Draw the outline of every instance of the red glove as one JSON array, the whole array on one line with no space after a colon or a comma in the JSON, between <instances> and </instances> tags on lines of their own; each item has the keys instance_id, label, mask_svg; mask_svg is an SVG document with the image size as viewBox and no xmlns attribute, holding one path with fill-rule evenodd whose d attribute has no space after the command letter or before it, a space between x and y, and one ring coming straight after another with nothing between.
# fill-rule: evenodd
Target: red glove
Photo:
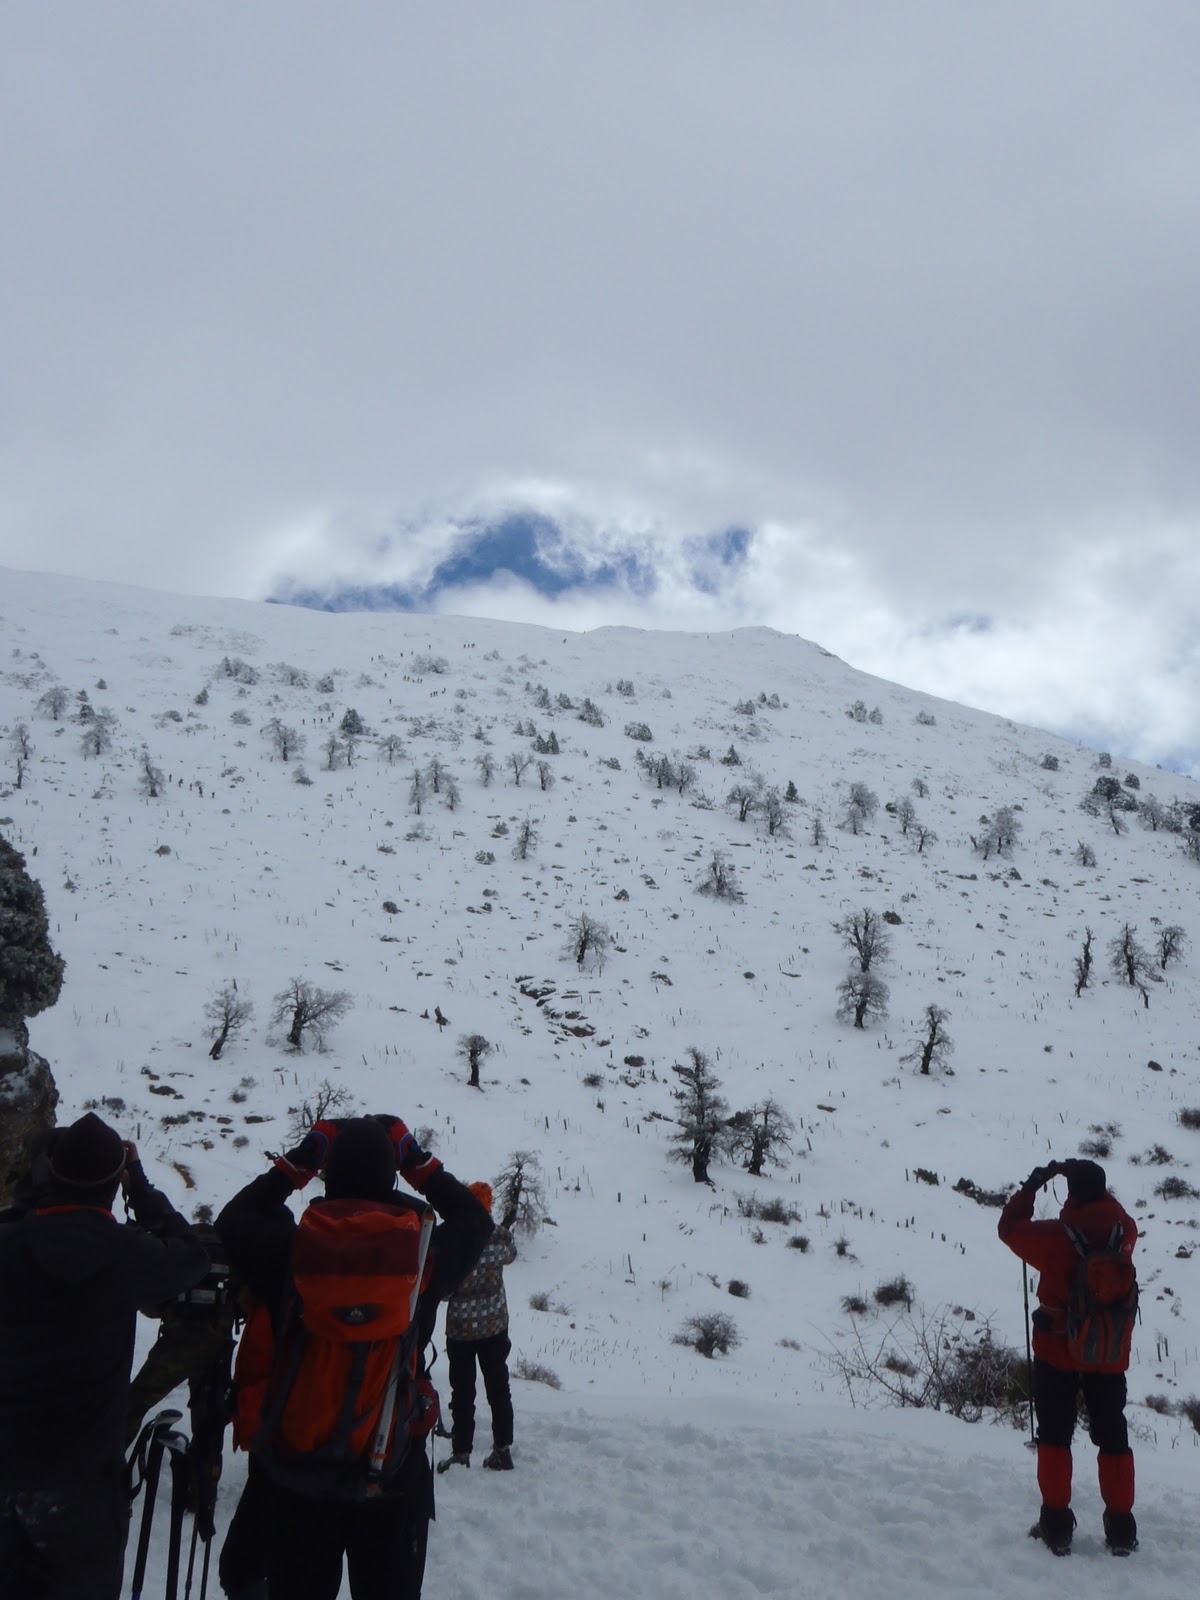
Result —
<instances>
[{"instance_id":1,"label":"red glove","mask_svg":"<svg viewBox=\"0 0 1200 1600\"><path fill-rule=\"evenodd\" d=\"M422 1191L429 1178L443 1168L440 1160L420 1147L415 1138L403 1121L388 1114L377 1114L376 1119L386 1128L394 1150L397 1170L413 1188Z\"/></svg>"},{"instance_id":2,"label":"red glove","mask_svg":"<svg viewBox=\"0 0 1200 1600\"><path fill-rule=\"evenodd\" d=\"M295 1189L301 1189L325 1167L331 1145L338 1132L338 1124L331 1120L321 1119L316 1122L297 1147L285 1154L274 1158L275 1167L289 1177Z\"/></svg>"}]
</instances>

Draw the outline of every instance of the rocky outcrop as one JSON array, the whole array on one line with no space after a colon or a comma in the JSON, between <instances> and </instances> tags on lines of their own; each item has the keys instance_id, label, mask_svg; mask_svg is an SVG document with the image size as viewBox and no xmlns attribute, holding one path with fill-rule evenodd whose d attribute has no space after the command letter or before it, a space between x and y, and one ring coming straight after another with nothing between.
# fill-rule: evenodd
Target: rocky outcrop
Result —
<instances>
[{"instance_id":1,"label":"rocky outcrop","mask_svg":"<svg viewBox=\"0 0 1200 1600\"><path fill-rule=\"evenodd\" d=\"M49 1064L44 1058L29 1049L27 1028L19 1022L0 1028L0 1206L10 1203L15 1185L26 1175L34 1152L55 1125L55 1111L59 1096Z\"/></svg>"}]
</instances>

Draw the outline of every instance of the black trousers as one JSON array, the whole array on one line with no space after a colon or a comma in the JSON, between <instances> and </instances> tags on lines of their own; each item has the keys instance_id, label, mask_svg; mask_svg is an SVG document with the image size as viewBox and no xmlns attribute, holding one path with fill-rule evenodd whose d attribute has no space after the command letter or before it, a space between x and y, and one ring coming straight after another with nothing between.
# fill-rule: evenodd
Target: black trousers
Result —
<instances>
[{"instance_id":1,"label":"black trousers","mask_svg":"<svg viewBox=\"0 0 1200 1600\"><path fill-rule=\"evenodd\" d=\"M1107 1454L1125 1454L1129 1448L1125 1408L1127 1393L1125 1373L1101 1374L1059 1369L1041 1360L1034 1360L1033 1395L1039 1443L1069 1449L1076 1424L1078 1396L1082 1391L1088 1415L1090 1437L1097 1449Z\"/></svg>"},{"instance_id":2,"label":"black trousers","mask_svg":"<svg viewBox=\"0 0 1200 1600\"><path fill-rule=\"evenodd\" d=\"M415 1476L408 1494L368 1501L324 1500L271 1485L267 1552L269 1593L285 1600L338 1600L344 1562L348 1569L352 1600L419 1600L423 1583L429 1522L432 1512L432 1481L427 1460L422 1456L422 1471Z\"/></svg>"},{"instance_id":3,"label":"black trousers","mask_svg":"<svg viewBox=\"0 0 1200 1600\"><path fill-rule=\"evenodd\" d=\"M493 1445L499 1450L512 1445L514 1422L507 1361L512 1346L508 1334L502 1333L486 1339L475 1341L447 1339L446 1344L451 1391L452 1445L455 1452L468 1453L472 1448L475 1426L476 1364L483 1377L484 1388L491 1414Z\"/></svg>"},{"instance_id":4,"label":"black trousers","mask_svg":"<svg viewBox=\"0 0 1200 1600\"><path fill-rule=\"evenodd\" d=\"M119 1600L130 1507L119 1466L50 1490L0 1490L0 1600Z\"/></svg>"},{"instance_id":5,"label":"black trousers","mask_svg":"<svg viewBox=\"0 0 1200 1600\"><path fill-rule=\"evenodd\" d=\"M245 1486L228 1528L220 1553L218 1567L220 1586L227 1596L236 1597L254 1593L257 1585L264 1594L268 1565L268 1534L272 1513L272 1486L258 1460L250 1456Z\"/></svg>"}]
</instances>

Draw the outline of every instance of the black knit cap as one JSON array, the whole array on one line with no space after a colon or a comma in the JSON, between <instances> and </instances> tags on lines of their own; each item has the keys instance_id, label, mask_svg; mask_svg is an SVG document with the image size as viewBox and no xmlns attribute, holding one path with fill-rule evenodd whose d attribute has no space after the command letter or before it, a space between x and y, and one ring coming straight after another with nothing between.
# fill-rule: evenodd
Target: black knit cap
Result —
<instances>
[{"instance_id":1,"label":"black knit cap","mask_svg":"<svg viewBox=\"0 0 1200 1600\"><path fill-rule=\"evenodd\" d=\"M332 1144L324 1172L326 1196L331 1199L386 1199L394 1192L396 1177L396 1158L389 1135L380 1123L370 1118L360 1118L342 1124Z\"/></svg>"},{"instance_id":2,"label":"black knit cap","mask_svg":"<svg viewBox=\"0 0 1200 1600\"><path fill-rule=\"evenodd\" d=\"M118 1132L93 1113L88 1112L54 1137L49 1150L50 1175L55 1183L73 1189L108 1189L115 1185L126 1164L125 1145Z\"/></svg>"},{"instance_id":3,"label":"black knit cap","mask_svg":"<svg viewBox=\"0 0 1200 1600\"><path fill-rule=\"evenodd\" d=\"M1097 1163L1088 1159L1074 1158L1061 1162L1061 1168L1066 1179L1070 1199L1079 1204L1091 1203L1104 1198L1107 1192L1105 1170Z\"/></svg>"}]
</instances>

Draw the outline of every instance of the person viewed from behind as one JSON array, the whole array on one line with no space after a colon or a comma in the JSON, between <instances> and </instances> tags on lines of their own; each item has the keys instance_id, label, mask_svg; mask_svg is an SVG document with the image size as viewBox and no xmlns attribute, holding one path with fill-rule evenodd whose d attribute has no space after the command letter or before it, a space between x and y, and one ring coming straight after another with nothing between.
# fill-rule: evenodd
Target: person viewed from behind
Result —
<instances>
[{"instance_id":1,"label":"person viewed from behind","mask_svg":"<svg viewBox=\"0 0 1200 1600\"><path fill-rule=\"evenodd\" d=\"M432 1507L432 1479L424 1440L437 1421L436 1399L425 1373L422 1352L432 1333L437 1307L475 1264L493 1228L490 1216L471 1192L420 1146L400 1119L382 1115L342 1123L318 1122L301 1142L230 1200L216 1222L234 1265L256 1301L272 1310L274 1352L252 1455L269 1483L266 1556L268 1593L290 1600L337 1600L346 1564L352 1600L419 1600ZM311 1202L296 1225L286 1202L318 1173L325 1174L325 1197ZM394 1192L398 1170L421 1198Z\"/></svg>"},{"instance_id":2,"label":"person viewed from behind","mask_svg":"<svg viewBox=\"0 0 1200 1600\"><path fill-rule=\"evenodd\" d=\"M1132 1219L1107 1190L1104 1170L1092 1160L1071 1159L1035 1168L1005 1206L998 1223L999 1237L1018 1257L1038 1271L1038 1308L1033 1317L1033 1400L1037 1423L1037 1473L1042 1502L1039 1519L1030 1531L1059 1556L1068 1553L1076 1520L1071 1510L1072 1442L1080 1391L1086 1404L1091 1439L1098 1449L1098 1474L1106 1542L1113 1555L1129 1555L1138 1545L1134 1514L1134 1463L1125 1416L1126 1378L1137 1295L1131 1259L1138 1232ZM1059 1174L1067 1178L1067 1198L1057 1219L1032 1220L1037 1192Z\"/></svg>"},{"instance_id":3,"label":"person viewed from behind","mask_svg":"<svg viewBox=\"0 0 1200 1600\"><path fill-rule=\"evenodd\" d=\"M200 1280L208 1270L208 1257L185 1220L149 1182L134 1147L92 1112L52 1136L17 1204L0 1216L0 1598L8 1600L118 1600L130 1507L123 1479L123 1450L138 1308L167 1302ZM111 1209L120 1187L138 1226L119 1225Z\"/></svg>"},{"instance_id":4,"label":"person viewed from behind","mask_svg":"<svg viewBox=\"0 0 1200 1600\"><path fill-rule=\"evenodd\" d=\"M452 1453L438 1465L439 1474L456 1464L469 1467L475 1427L476 1365L481 1373L491 1415L493 1448L482 1464L492 1470L511 1470L514 1420L507 1361L511 1349L503 1268L515 1261L517 1252L509 1226L502 1224L496 1227L476 1266L446 1303L445 1335L451 1391ZM493 1201L492 1188L482 1181L469 1186L490 1214Z\"/></svg>"}]
</instances>

